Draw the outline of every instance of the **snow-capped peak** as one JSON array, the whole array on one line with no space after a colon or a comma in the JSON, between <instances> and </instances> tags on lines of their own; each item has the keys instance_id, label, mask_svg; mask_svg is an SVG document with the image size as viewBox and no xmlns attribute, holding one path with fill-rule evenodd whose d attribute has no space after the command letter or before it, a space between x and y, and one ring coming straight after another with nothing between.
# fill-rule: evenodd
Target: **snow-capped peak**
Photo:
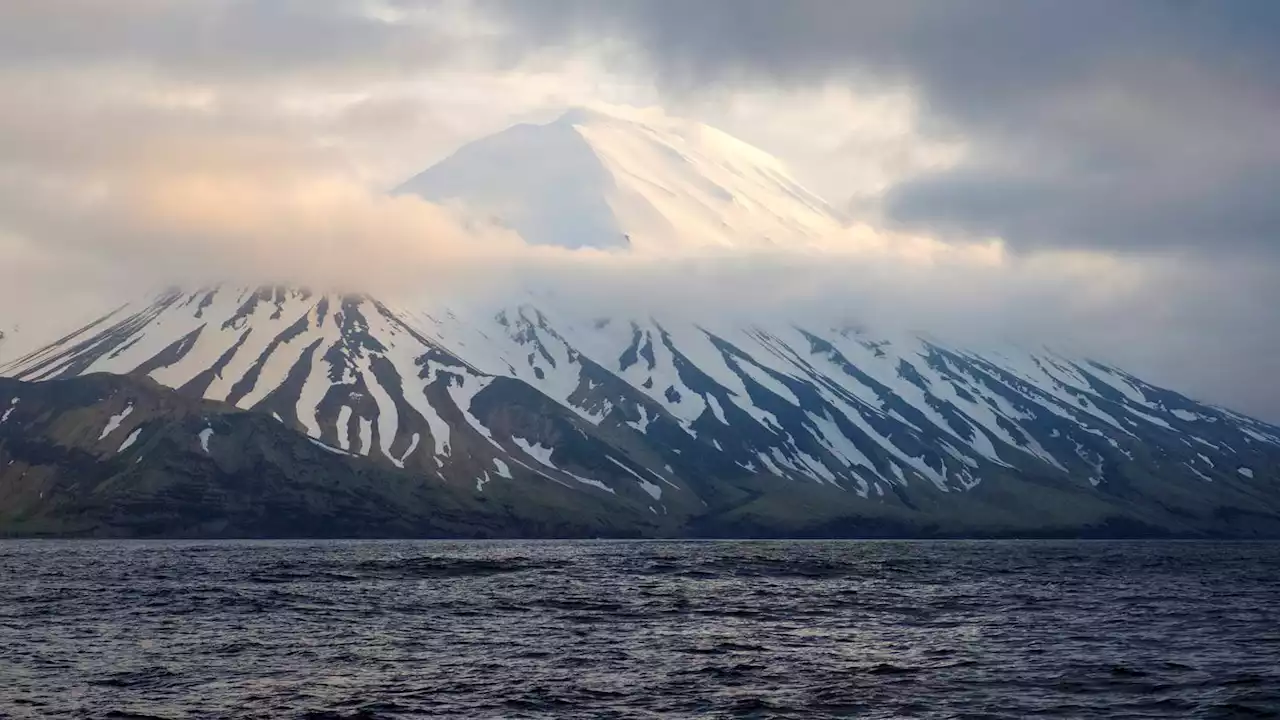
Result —
<instances>
[{"instance_id":1,"label":"snow-capped peak","mask_svg":"<svg viewBox=\"0 0 1280 720\"><path fill-rule=\"evenodd\" d=\"M396 190L456 206L506 225L534 244L599 248L670 249L696 247L801 247L822 242L840 229L840 219L827 203L792 179L781 162L763 151L704 124L668 116L660 110L604 106L572 109L547 124L521 124L469 144Z\"/></svg>"}]
</instances>

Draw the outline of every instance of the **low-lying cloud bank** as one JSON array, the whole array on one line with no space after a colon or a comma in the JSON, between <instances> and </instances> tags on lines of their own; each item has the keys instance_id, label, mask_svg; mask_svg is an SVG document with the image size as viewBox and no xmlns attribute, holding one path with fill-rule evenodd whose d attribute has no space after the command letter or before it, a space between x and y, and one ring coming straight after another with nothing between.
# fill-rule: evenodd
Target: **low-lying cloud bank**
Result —
<instances>
[{"instance_id":1,"label":"low-lying cloud bank","mask_svg":"<svg viewBox=\"0 0 1280 720\"><path fill-rule=\"evenodd\" d=\"M100 165L92 177L5 187L6 233L0 241L8 278L0 290L0 328L24 325L27 345L152 290L168 285L287 283L373 294L395 303L424 306L521 301L528 289L602 317L682 316L708 323L792 322L817 325L853 322L883 332L919 331L978 347L1007 343L1041 345L1107 359L1206 399L1267 416L1280 398L1267 397L1267 383L1242 393L1239 375L1258 367L1257 354L1274 352L1266 328L1258 327L1256 347L1239 346L1239 319L1232 316L1231 294L1246 268L1187 267L1173 259L1126 259L1088 253L1009 254L999 242L953 243L851 226L824 251L716 252L653 255L532 246L502 228L476 223L449 209L407 196L393 197L336 172L228 162L225 154L217 166L166 161ZM1208 306L1199 301L1207 292L1227 301Z\"/></svg>"}]
</instances>

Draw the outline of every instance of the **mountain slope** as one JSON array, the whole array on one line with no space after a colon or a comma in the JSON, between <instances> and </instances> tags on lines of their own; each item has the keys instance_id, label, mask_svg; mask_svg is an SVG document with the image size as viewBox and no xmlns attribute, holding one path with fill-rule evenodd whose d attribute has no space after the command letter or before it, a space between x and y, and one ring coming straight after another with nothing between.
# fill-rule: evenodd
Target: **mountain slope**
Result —
<instances>
[{"instance_id":1,"label":"mountain slope","mask_svg":"<svg viewBox=\"0 0 1280 720\"><path fill-rule=\"evenodd\" d=\"M396 192L418 195L432 201L462 205L467 210L496 220L535 244L577 247L656 249L697 246L744 248L820 245L840 230L840 220L829 206L790 177L780 161L709 126L669 117L653 110L579 108L545 125L522 124L472 143L399 187Z\"/></svg>"},{"instance_id":2,"label":"mountain slope","mask_svg":"<svg viewBox=\"0 0 1280 720\"><path fill-rule=\"evenodd\" d=\"M95 375L36 384L0 379L0 534L129 537L523 537L651 534L657 530L616 504L595 502L590 497L532 483L507 488L508 492L479 494L467 484L452 484L373 464L298 434L268 416L240 411L224 404L186 398L149 380L121 376Z\"/></svg>"},{"instance_id":3,"label":"mountain slope","mask_svg":"<svg viewBox=\"0 0 1280 720\"><path fill-rule=\"evenodd\" d=\"M165 295L148 304L128 308L3 370L27 381L101 372L144 375L193 397L211 398L255 410L341 451L383 467L472 489L479 497L545 487L651 519L654 533L1018 534L1126 527L1145 533L1220 534L1280 533L1280 429L1154 387L1108 366L1044 354L976 353L915 336L879 337L860 329L816 326L707 327L674 318L640 321L577 318L574 313L526 304L492 311L474 307L405 311L366 297L316 295L286 288L219 289Z\"/></svg>"}]
</instances>

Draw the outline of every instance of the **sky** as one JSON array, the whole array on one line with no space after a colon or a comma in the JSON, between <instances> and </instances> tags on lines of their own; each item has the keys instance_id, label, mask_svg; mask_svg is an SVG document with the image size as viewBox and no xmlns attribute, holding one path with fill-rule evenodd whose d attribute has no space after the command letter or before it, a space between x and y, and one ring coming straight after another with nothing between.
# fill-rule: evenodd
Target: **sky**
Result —
<instances>
[{"instance_id":1,"label":"sky","mask_svg":"<svg viewBox=\"0 0 1280 720\"><path fill-rule=\"evenodd\" d=\"M1077 346L1197 397L1280 422L1280 148L1280 5L1269 0L1082 0L1064 4L998 0L698 0L44 0L0 5L0 325L54 325L109 297L147 285L257 272L387 291L423 284L442 294L484 278L503 283L531 268L567 278L591 276L582 291L616 296L666 280L668 303L709 304L672 279L695 271L706 291L742 312L804 312L834 308L983 338L1004 333ZM520 122L550 119L566 107L596 103L652 106L720 128L779 157L802 183L848 214L882 252L817 261L797 257L623 258L532 249L511 233L466 222L448 209L386 192L467 142ZM749 285L770 290L739 298L732 290Z\"/></svg>"}]
</instances>

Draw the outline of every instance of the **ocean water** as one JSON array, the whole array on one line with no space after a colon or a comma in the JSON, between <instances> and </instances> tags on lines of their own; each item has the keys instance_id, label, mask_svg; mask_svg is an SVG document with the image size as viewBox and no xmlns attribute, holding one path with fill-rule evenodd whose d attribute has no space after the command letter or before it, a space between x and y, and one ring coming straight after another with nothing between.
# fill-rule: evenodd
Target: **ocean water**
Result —
<instances>
[{"instance_id":1,"label":"ocean water","mask_svg":"<svg viewBox=\"0 0 1280 720\"><path fill-rule=\"evenodd\" d=\"M1135 542L100 542L0 541L0 717L514 718L1237 718L1280 717L1280 544Z\"/></svg>"}]
</instances>

